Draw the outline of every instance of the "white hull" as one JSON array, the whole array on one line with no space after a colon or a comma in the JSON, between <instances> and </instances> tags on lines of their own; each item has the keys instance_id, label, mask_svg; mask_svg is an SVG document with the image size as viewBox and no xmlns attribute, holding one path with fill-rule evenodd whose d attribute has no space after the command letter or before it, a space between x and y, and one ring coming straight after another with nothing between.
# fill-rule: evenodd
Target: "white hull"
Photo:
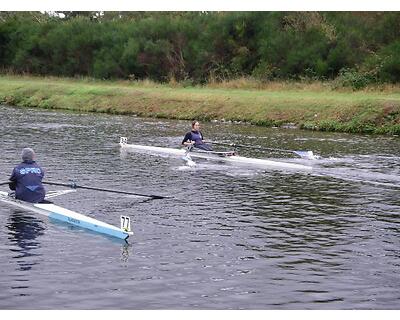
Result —
<instances>
[{"instance_id":1,"label":"white hull","mask_svg":"<svg viewBox=\"0 0 400 320\"><path fill-rule=\"evenodd\" d=\"M11 205L20 208L40 214L56 220L68 223L76 226L94 231L99 233L104 234L122 239L126 239L134 233L128 232L109 224L70 210L58 206L51 203L50 204L42 203L30 203L18 200L8 196L7 192L0 191L0 201Z\"/></svg>"},{"instance_id":2,"label":"white hull","mask_svg":"<svg viewBox=\"0 0 400 320\"><path fill-rule=\"evenodd\" d=\"M312 170L312 167L294 163L282 162L263 159L250 158L233 155L231 156L226 156L222 157L211 153L205 152L189 152L190 156L193 158L198 158L222 161L230 163L237 165L250 165L254 167L268 169L281 169L304 170L308 171ZM131 144L120 142L120 145L123 150L137 152L151 153L155 153L176 156L181 157L186 154L186 149L179 149L159 147L147 146Z\"/></svg>"}]
</instances>

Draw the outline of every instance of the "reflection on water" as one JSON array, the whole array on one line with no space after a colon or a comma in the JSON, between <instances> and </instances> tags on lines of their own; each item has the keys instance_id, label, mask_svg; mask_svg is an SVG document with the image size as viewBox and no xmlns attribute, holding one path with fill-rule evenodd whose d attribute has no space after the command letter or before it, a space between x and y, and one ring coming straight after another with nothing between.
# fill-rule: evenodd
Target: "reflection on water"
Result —
<instances>
[{"instance_id":1,"label":"reflection on water","mask_svg":"<svg viewBox=\"0 0 400 320\"><path fill-rule=\"evenodd\" d=\"M127 242L126 242L122 245L121 250L121 261L126 262L124 263L128 262L129 257L131 253L130 252L133 248L133 246Z\"/></svg>"},{"instance_id":2,"label":"reflection on water","mask_svg":"<svg viewBox=\"0 0 400 320\"><path fill-rule=\"evenodd\" d=\"M22 212L16 210L12 210L7 222L6 227L8 229L7 236L8 242L9 244L8 249L10 252L8 261L10 265L17 265L12 275L8 275L12 278L13 283L10 287L13 296L25 297L30 296L29 289L30 286L28 273L34 268L39 268L41 256L40 251L40 243L39 239L45 229L41 221Z\"/></svg>"},{"instance_id":3,"label":"reflection on water","mask_svg":"<svg viewBox=\"0 0 400 320\"><path fill-rule=\"evenodd\" d=\"M32 258L41 255L34 252L41 247L38 238L42 235L45 228L40 220L32 217L23 212L15 211L9 216L9 221L6 226L9 231L8 236L11 245L14 245L9 250L14 253L13 260L14 258L19 267L19 270L24 271L29 271L34 266L40 262L37 258L32 262Z\"/></svg>"},{"instance_id":4,"label":"reflection on water","mask_svg":"<svg viewBox=\"0 0 400 320\"><path fill-rule=\"evenodd\" d=\"M127 136L130 143L158 146L178 147L189 125L186 121L141 119L135 117L69 113L0 107L0 151L4 160L0 163L0 171L4 179L17 162L22 147L30 146L34 148L49 180L67 181L72 180L80 184L152 194L172 195L173 199L149 201L144 198L85 190L55 198L56 204L118 226L120 215L131 216L133 233L128 245L79 229L53 223L47 219L0 205L0 307L6 309L326 309L396 309L400 298L399 259L399 157L400 143L398 137L382 137L272 129L244 125L205 123L202 127L207 139L291 150L311 150L323 159L310 161L280 154L267 154L253 150L238 150L244 156L294 162L314 167L312 172L287 172L280 170L262 170L200 160L196 168L186 168L179 158L119 152L119 136Z\"/></svg>"}]
</instances>

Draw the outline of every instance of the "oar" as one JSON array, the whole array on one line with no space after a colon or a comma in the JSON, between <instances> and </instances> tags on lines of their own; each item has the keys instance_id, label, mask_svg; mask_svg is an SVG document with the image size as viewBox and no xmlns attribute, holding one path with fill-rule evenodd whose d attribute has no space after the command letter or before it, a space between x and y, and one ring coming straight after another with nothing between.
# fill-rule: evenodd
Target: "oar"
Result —
<instances>
[{"instance_id":1,"label":"oar","mask_svg":"<svg viewBox=\"0 0 400 320\"><path fill-rule=\"evenodd\" d=\"M172 198L168 196L153 195L150 195L138 193L129 192L118 190L102 188L88 186L84 186L78 185L77 184L73 182L68 184L66 183L55 182L47 181L43 181L42 183L51 185L62 186L73 188L75 189L76 188L92 190L109 192L122 194L133 195L151 198L153 199L157 199Z\"/></svg>"},{"instance_id":2,"label":"oar","mask_svg":"<svg viewBox=\"0 0 400 320\"><path fill-rule=\"evenodd\" d=\"M231 143L224 143L212 141L206 141L209 143L220 145L233 147L237 147L253 149L268 151L275 151L280 152L293 153L301 157L302 158L310 160L317 159L317 158L313 153L312 151L299 151L282 149L261 147L249 145L243 145Z\"/></svg>"}]
</instances>

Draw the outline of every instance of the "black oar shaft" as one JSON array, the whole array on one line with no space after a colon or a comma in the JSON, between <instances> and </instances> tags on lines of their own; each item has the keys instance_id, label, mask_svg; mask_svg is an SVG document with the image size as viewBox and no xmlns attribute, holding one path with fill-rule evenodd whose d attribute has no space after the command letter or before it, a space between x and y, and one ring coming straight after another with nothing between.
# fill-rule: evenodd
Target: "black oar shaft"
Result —
<instances>
[{"instance_id":1,"label":"black oar shaft","mask_svg":"<svg viewBox=\"0 0 400 320\"><path fill-rule=\"evenodd\" d=\"M146 197L154 199L159 199L170 198L166 196L154 195L150 195L138 193L124 191L111 189L94 187L88 186L82 186L78 185L75 183L64 183L48 181L44 181L41 183L46 184L60 186L64 186L64 187L85 189L92 190L108 192L122 194L132 195ZM12 181L8 180L10 181L6 181L0 182L0 186L8 184Z\"/></svg>"},{"instance_id":2,"label":"black oar shaft","mask_svg":"<svg viewBox=\"0 0 400 320\"><path fill-rule=\"evenodd\" d=\"M249 145L245 145L230 143L224 143L220 142L208 141L208 143L212 143L214 144L227 146L254 149L266 151L272 151L288 153L293 153L302 158L310 160L312 159L316 159L316 157L314 156L312 151L298 151L283 149L275 148L261 147Z\"/></svg>"},{"instance_id":3,"label":"black oar shaft","mask_svg":"<svg viewBox=\"0 0 400 320\"><path fill-rule=\"evenodd\" d=\"M43 181L44 184L54 185L59 186L63 186L73 188L87 189L90 190L102 191L114 193L124 194L133 195L151 198L154 199L162 199L167 198L166 196L152 195L150 195L138 193L129 192L118 190L103 188L94 187L88 186L82 186L78 185L75 183L68 183L70 184L64 183L47 181Z\"/></svg>"},{"instance_id":4,"label":"black oar shaft","mask_svg":"<svg viewBox=\"0 0 400 320\"><path fill-rule=\"evenodd\" d=\"M248 145L244 145L231 143L225 143L210 141L207 142L218 145L222 145L227 146L245 148L255 149L271 151L287 152L292 153L296 151L281 149L273 148L261 147Z\"/></svg>"}]
</instances>

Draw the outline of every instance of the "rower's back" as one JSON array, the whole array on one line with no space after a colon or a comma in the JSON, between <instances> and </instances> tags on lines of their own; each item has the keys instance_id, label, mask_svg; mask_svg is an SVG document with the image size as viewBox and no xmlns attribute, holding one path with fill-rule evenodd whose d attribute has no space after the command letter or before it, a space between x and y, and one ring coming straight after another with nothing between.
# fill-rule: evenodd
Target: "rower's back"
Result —
<instances>
[{"instance_id":1,"label":"rower's back","mask_svg":"<svg viewBox=\"0 0 400 320\"><path fill-rule=\"evenodd\" d=\"M34 151L30 148L24 148L22 152L22 158L23 162L16 166L13 170L12 174L10 178L10 189L15 190L15 195L16 199L17 199L33 203L38 203L43 201L45 197L45 190L42 183L42 180L44 176L44 171L34 160L35 155Z\"/></svg>"}]
</instances>

